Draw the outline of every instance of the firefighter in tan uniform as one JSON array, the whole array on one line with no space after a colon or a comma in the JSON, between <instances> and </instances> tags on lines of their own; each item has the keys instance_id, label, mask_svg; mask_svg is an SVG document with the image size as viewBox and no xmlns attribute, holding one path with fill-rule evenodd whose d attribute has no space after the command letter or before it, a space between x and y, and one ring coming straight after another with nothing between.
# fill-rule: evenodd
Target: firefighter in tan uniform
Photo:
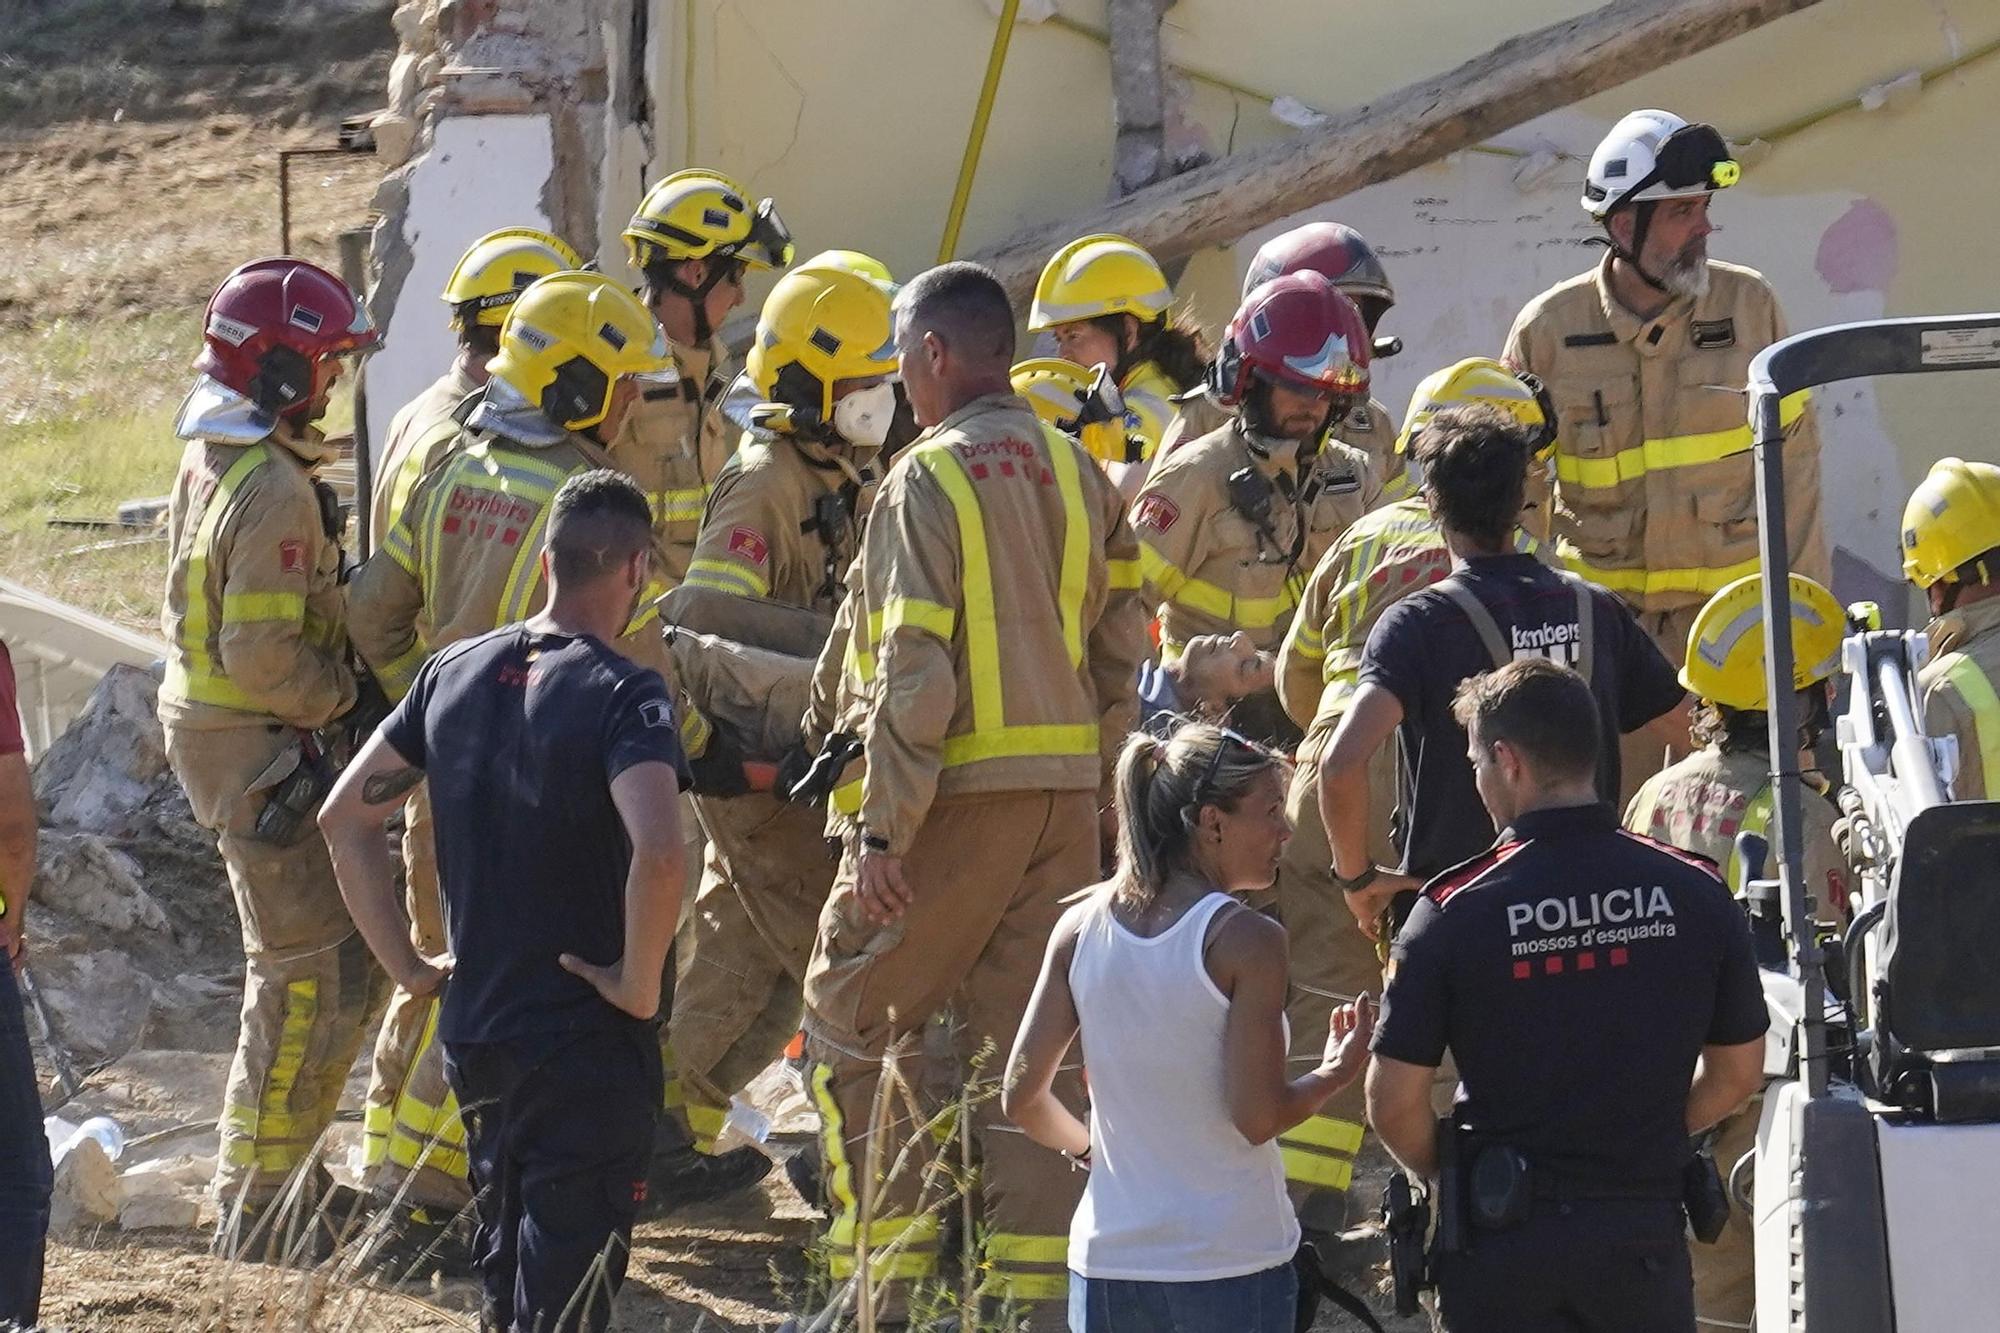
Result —
<instances>
[{"instance_id":1,"label":"firefighter in tan uniform","mask_svg":"<svg viewBox=\"0 0 2000 1333\"><path fill-rule=\"evenodd\" d=\"M1751 358L1787 333L1774 293L1755 271L1707 259L1710 195L1737 180L1740 168L1715 130L1661 111L1639 111L1621 121L1593 153L1582 205L1605 229L1609 252L1596 269L1559 284L1527 304L1508 336L1504 360L1541 378L1554 398L1561 429L1556 456L1553 532L1568 567L1624 597L1665 656L1679 662L1694 615L1712 593L1758 568L1754 484L1744 392ZM1787 532L1794 568L1823 582L1829 571L1820 518L1818 435L1803 391L1783 403Z\"/></svg>"},{"instance_id":2,"label":"firefighter in tan uniform","mask_svg":"<svg viewBox=\"0 0 2000 1333\"><path fill-rule=\"evenodd\" d=\"M670 587L683 580L699 531L707 495L736 442L736 433L719 408L733 376L715 330L742 301L747 269L782 269L793 259L792 239L768 198L757 203L732 179L705 169L686 169L667 176L649 190L623 233L632 266L644 276L646 301L668 340L671 369L648 384L618 431L609 436L611 457L647 492L667 564L664 574Z\"/></svg>"},{"instance_id":3,"label":"firefighter in tan uniform","mask_svg":"<svg viewBox=\"0 0 2000 1333\"><path fill-rule=\"evenodd\" d=\"M313 1159L317 1140L332 1121L350 1065L387 987L343 907L326 848L313 823L316 777L331 785L323 750L312 734L355 708L358 682L346 662L337 507L313 473L335 454L313 424L324 411L343 355L373 347L377 336L359 302L338 278L304 261L268 258L233 271L208 303L197 382L180 409L175 432L187 441L168 512L170 560L161 621L169 652L158 701L168 757L199 823L217 835L241 923L247 965L242 1022L225 1092L215 1181L221 1216L217 1240L233 1254L239 1238L256 1234L287 1250L293 1238L251 1228L296 1171ZM295 1217L309 1218L330 1182L316 1169ZM324 1256L332 1238L315 1234L305 1251Z\"/></svg>"},{"instance_id":4,"label":"firefighter in tan uniform","mask_svg":"<svg viewBox=\"0 0 2000 1333\"><path fill-rule=\"evenodd\" d=\"M1927 628L1932 658L1918 673L1924 726L1929 735L1956 737L1958 752L1957 770L1950 789L1954 800L2000 799L2000 466L1947 458L1936 463L1905 507L1901 539L1906 577L1924 592L1933 617Z\"/></svg>"},{"instance_id":5,"label":"firefighter in tan uniform","mask_svg":"<svg viewBox=\"0 0 2000 1333\"><path fill-rule=\"evenodd\" d=\"M1133 509L1148 603L1159 608L1162 656L1173 658L1194 635L1245 632L1260 649L1276 649L1289 625L1310 569L1348 526L1375 505L1381 488L1364 454L1326 434L1343 413L1366 396L1369 354L1365 329L1355 305L1318 272L1306 271L1274 280L1255 290L1232 320L1215 367L1216 396L1237 412L1228 425L1176 450L1152 474ZM1238 726L1291 743L1297 739L1272 694L1245 699L1233 711Z\"/></svg>"},{"instance_id":6,"label":"firefighter in tan uniform","mask_svg":"<svg viewBox=\"0 0 2000 1333\"><path fill-rule=\"evenodd\" d=\"M1733 893L1742 898L1750 880L1772 872L1775 856L1760 867L1744 865L1736 843L1739 833L1755 834L1776 852L1772 828L1774 797L1768 730L1761 578L1753 574L1723 588L1700 610L1692 629L1679 679L1699 701L1693 729L1703 748L1648 779L1624 813L1625 828L1698 854L1716 863ZM1829 720L1831 679L1837 672L1847 617L1826 587L1796 573L1790 577L1791 632L1802 723L1798 749L1806 761ZM1697 1320L1705 1327L1748 1327L1755 1311L1755 1270L1751 1220L1734 1210L1724 1233L1715 1244L1691 1247ZM1806 890L1819 907L1844 916L1847 897L1846 867L1834 840L1835 809L1818 774L1806 773L1809 790L1801 802ZM1760 1097L1718 1124L1712 1155L1725 1175L1754 1148L1761 1104Z\"/></svg>"},{"instance_id":7,"label":"firefighter in tan uniform","mask_svg":"<svg viewBox=\"0 0 2000 1333\"><path fill-rule=\"evenodd\" d=\"M1028 320L1030 332L1051 334L1060 357L1084 368L1104 367L1122 402L1124 432L1115 440L1106 432L1102 441L1119 446L1116 455L1093 453L1128 498L1135 494L1172 418L1174 398L1201 385L1208 355L1199 330L1183 315L1172 312L1173 293L1164 272L1150 253L1130 239L1110 233L1082 237L1057 250L1039 276Z\"/></svg>"},{"instance_id":8,"label":"firefighter in tan uniform","mask_svg":"<svg viewBox=\"0 0 2000 1333\"><path fill-rule=\"evenodd\" d=\"M866 275L813 260L781 277L762 310L746 371L762 403L752 411L752 426L716 481L686 582L738 597L768 599L832 616L846 598L845 574L859 551L861 506L876 481L871 467L896 411L891 289ZM712 836L693 920L690 955L682 961L668 1033L687 1118L698 1148L711 1152L733 1096L782 1053L803 1017L801 986L835 865L823 831L825 812L766 792L723 798L696 796L695 809Z\"/></svg>"},{"instance_id":9,"label":"firefighter in tan uniform","mask_svg":"<svg viewBox=\"0 0 2000 1333\"><path fill-rule=\"evenodd\" d=\"M1358 687L1357 673L1369 632L1390 605L1450 573L1451 555L1437 520L1422 496L1410 496L1365 514L1346 530L1315 566L1278 655L1277 690L1290 718L1305 732L1287 799L1296 834L1285 849L1275 887L1275 904L1290 939L1292 974L1287 1016L1294 1039L1291 1060L1309 1067L1321 1058L1309 1035L1324 1028L1335 1005L1380 985L1381 965L1372 942L1358 930L1330 873L1331 852L1319 807L1319 761ZM1333 1234L1345 1227L1346 1194L1365 1129L1359 1088L1335 1096L1319 1113L1279 1137L1288 1178L1307 1229ZM1470 359L1436 372L1418 385L1395 457L1408 457L1414 439L1437 412L1462 404L1485 404L1540 432L1543 449L1554 439L1554 420L1539 389L1491 359ZM1381 864L1397 864L1390 819L1396 803L1395 751L1385 745L1370 762L1371 856ZM1520 549L1536 549L1524 531Z\"/></svg>"},{"instance_id":10,"label":"firefighter in tan uniform","mask_svg":"<svg viewBox=\"0 0 2000 1333\"><path fill-rule=\"evenodd\" d=\"M597 438L613 429L638 393L638 377L667 365L666 345L651 316L633 296L599 273L559 272L530 284L506 315L486 388L445 461L417 484L379 548L356 575L351 590L351 638L394 699L404 695L426 657L449 644L533 615L546 595L540 560L549 506L563 481L579 472L612 466ZM433 1003L428 1007L386 1130L389 1166L412 1173L433 1202L446 1203L467 1178L463 1126L443 1074ZM663 662L657 614L646 606L618 648L646 666Z\"/></svg>"},{"instance_id":11,"label":"firefighter in tan uniform","mask_svg":"<svg viewBox=\"0 0 2000 1333\"><path fill-rule=\"evenodd\" d=\"M584 267L582 259L569 245L549 233L529 228L508 228L492 232L475 241L455 266L440 297L452 308L451 323L460 347L449 371L396 413L388 429L374 476L369 534L378 545L418 480L434 468L458 436L456 425L446 426L467 398L486 383L488 362L498 351L498 333L508 310L528 284L553 272Z\"/></svg>"},{"instance_id":12,"label":"firefighter in tan uniform","mask_svg":"<svg viewBox=\"0 0 2000 1333\"><path fill-rule=\"evenodd\" d=\"M506 313L530 282L554 272L581 267L582 260L561 240L538 230L511 227L482 236L459 260L441 296L450 307L460 349L448 372L395 414L390 426L373 483L371 541L379 546L419 481L436 467L460 438L463 421L475 405L466 401L483 388ZM394 1110L435 1002L397 988L376 1037L363 1116L364 1179L376 1199L399 1199L414 1212L412 1235L426 1243L433 1211L455 1212L465 1201L465 1181L427 1169L406 1187L407 1164L390 1160L389 1142ZM427 797L420 785L405 806L402 840L408 909L416 948L428 958L445 951L445 939Z\"/></svg>"},{"instance_id":13,"label":"firefighter in tan uniform","mask_svg":"<svg viewBox=\"0 0 2000 1333\"><path fill-rule=\"evenodd\" d=\"M1023 1012L1064 897L1099 873L1098 798L1136 711L1134 680L1144 641L1134 545L1117 493L1076 442L1043 424L1009 386L1014 314L1001 285L979 266L951 263L918 277L897 300L897 340L906 392L926 433L898 457L880 486L865 532L840 713L859 712L866 757L858 817L822 920L806 983L813 1092L824 1122L825 1173L834 1213L827 1248L836 1281L855 1276L857 1243L879 1257L872 1271L889 1279L877 1317L904 1321L910 1282L936 1273L941 1189L921 1181L935 1144L893 1095L888 1141L868 1146L882 1058L892 1048L908 1052L933 1016L950 1006L963 1021L964 1052L988 1051L980 1078L989 1082ZM982 1097L971 1111L981 1166L983 1296L999 1306L1027 1307L1035 1330L1064 1328L1067 1230L1081 1184L1065 1158L1003 1128L998 1098ZM861 1176L878 1157L884 1171L905 1151L904 1165L880 1181ZM1079 1090L1072 1076L1062 1093L1075 1105Z\"/></svg>"},{"instance_id":14,"label":"firefighter in tan uniform","mask_svg":"<svg viewBox=\"0 0 2000 1333\"><path fill-rule=\"evenodd\" d=\"M1340 223L1316 222L1299 226L1263 244L1253 257L1245 275L1242 300L1272 279L1301 271L1319 272L1357 305L1369 335L1371 359L1385 358L1401 351L1400 339L1376 336L1382 318L1395 302L1394 289L1376 252L1357 231ZM1398 431L1394 416L1373 397L1353 405L1335 427L1337 438L1368 455L1386 502L1408 494L1395 453ZM1226 425L1230 414L1201 384L1176 398L1177 414L1161 446L1161 455Z\"/></svg>"}]
</instances>

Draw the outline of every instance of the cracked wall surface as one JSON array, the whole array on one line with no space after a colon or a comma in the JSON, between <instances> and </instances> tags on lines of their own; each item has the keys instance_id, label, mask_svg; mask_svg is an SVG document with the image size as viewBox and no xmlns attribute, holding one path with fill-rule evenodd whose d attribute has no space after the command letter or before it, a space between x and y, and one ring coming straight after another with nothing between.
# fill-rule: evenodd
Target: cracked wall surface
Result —
<instances>
[{"instance_id":1,"label":"cracked wall surface","mask_svg":"<svg viewBox=\"0 0 2000 1333\"><path fill-rule=\"evenodd\" d=\"M535 226L555 232L588 256L618 237L604 222L636 199L650 161L650 126L635 123L651 113L642 60L632 60L624 49L648 30L632 13L644 0L404 0L393 15L401 49L391 71L388 106L375 122L379 155L394 165L377 194L378 221L372 240L371 310L384 332L384 348L367 370L367 435L377 453L395 411L445 370L455 352L439 293L459 255L481 234L503 226Z\"/></svg>"}]
</instances>

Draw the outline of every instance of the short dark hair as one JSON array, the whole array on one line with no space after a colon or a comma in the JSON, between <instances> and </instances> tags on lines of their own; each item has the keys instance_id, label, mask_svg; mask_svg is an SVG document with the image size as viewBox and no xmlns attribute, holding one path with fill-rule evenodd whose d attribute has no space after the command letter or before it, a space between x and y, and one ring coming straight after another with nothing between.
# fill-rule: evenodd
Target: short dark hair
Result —
<instances>
[{"instance_id":1,"label":"short dark hair","mask_svg":"<svg viewBox=\"0 0 2000 1333\"><path fill-rule=\"evenodd\" d=\"M490 357L498 355L500 326L478 324L467 320L460 327L459 344L472 352Z\"/></svg>"},{"instance_id":2,"label":"short dark hair","mask_svg":"<svg viewBox=\"0 0 2000 1333\"><path fill-rule=\"evenodd\" d=\"M1517 523L1525 498L1527 468L1534 449L1534 433L1494 407L1468 403L1438 412L1420 431L1411 451L1422 468L1423 483L1444 526L1490 544L1506 543Z\"/></svg>"},{"instance_id":3,"label":"short dark hair","mask_svg":"<svg viewBox=\"0 0 2000 1333\"><path fill-rule=\"evenodd\" d=\"M989 361L1004 371L1014 364L1016 345L1016 317L1004 286L987 267L966 261L952 261L925 271L904 287L898 297L897 308L914 337L932 334L957 354L972 361Z\"/></svg>"},{"instance_id":4,"label":"short dark hair","mask_svg":"<svg viewBox=\"0 0 2000 1333\"><path fill-rule=\"evenodd\" d=\"M1453 699L1452 714L1476 743L1489 747L1504 740L1543 778L1575 779L1593 776L1597 771L1601 743L1599 709L1589 686L1578 672L1546 658L1529 656L1461 681Z\"/></svg>"},{"instance_id":5,"label":"short dark hair","mask_svg":"<svg viewBox=\"0 0 2000 1333\"><path fill-rule=\"evenodd\" d=\"M562 484L551 503L547 540L554 578L570 584L587 583L613 572L651 543L651 514L645 495L628 477L610 469L596 469L573 475Z\"/></svg>"}]
</instances>

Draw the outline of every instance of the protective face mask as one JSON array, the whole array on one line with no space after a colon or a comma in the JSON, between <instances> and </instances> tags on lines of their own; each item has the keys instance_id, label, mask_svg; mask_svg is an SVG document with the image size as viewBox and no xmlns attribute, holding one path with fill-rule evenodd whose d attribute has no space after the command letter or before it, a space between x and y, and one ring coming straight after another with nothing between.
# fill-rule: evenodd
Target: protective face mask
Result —
<instances>
[{"instance_id":1,"label":"protective face mask","mask_svg":"<svg viewBox=\"0 0 2000 1333\"><path fill-rule=\"evenodd\" d=\"M887 380L846 395L835 404L832 425L841 437L852 445L867 448L879 448L885 441L896 411L895 385Z\"/></svg>"}]
</instances>

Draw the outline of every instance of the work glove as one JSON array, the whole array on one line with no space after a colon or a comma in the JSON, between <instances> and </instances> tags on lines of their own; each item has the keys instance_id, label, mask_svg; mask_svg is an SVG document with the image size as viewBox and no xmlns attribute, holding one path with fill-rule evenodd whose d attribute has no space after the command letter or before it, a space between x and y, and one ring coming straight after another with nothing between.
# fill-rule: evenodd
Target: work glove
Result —
<instances>
[{"instance_id":1,"label":"work glove","mask_svg":"<svg viewBox=\"0 0 2000 1333\"><path fill-rule=\"evenodd\" d=\"M730 798L748 793L752 789L744 765L744 756L738 746L719 729L712 729L708 743L701 756L690 761L691 789L697 795L719 798Z\"/></svg>"}]
</instances>

